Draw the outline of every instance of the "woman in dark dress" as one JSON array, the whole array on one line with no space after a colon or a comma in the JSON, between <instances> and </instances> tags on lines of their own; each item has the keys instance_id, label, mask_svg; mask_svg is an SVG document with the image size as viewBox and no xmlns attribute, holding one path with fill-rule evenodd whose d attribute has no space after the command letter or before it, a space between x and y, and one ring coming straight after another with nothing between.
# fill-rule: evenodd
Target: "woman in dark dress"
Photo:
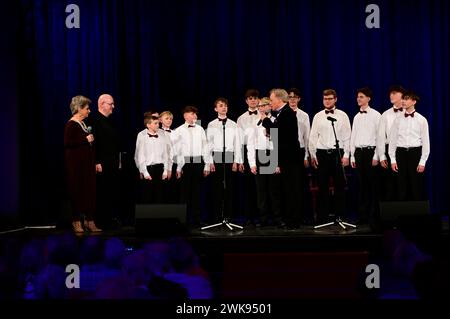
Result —
<instances>
[{"instance_id":1,"label":"woman in dark dress","mask_svg":"<svg viewBox=\"0 0 450 319\"><path fill-rule=\"evenodd\" d=\"M68 122L65 127L64 138L64 144L66 175L67 184L73 212L73 228L76 233L80 233L84 232L81 222L81 216L85 215L84 224L85 229L92 232L98 232L102 230L97 228L94 222L93 217L95 210L96 187L95 183L96 179L94 153L94 146L93 148L94 136L90 133L91 129L82 121L87 118L90 112L89 106L91 102L88 98L81 96L76 96L71 101L70 108L73 116Z\"/></svg>"}]
</instances>

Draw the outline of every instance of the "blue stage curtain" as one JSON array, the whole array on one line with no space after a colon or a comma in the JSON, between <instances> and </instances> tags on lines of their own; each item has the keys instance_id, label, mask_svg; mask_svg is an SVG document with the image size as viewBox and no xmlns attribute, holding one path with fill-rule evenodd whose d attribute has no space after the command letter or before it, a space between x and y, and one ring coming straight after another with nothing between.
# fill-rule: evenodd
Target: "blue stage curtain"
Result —
<instances>
[{"instance_id":1,"label":"blue stage curtain","mask_svg":"<svg viewBox=\"0 0 450 319\"><path fill-rule=\"evenodd\" d=\"M416 1L384 0L373 1L380 7L381 29L367 29L366 23L366 1L296 0L204 0L166 0L162 1L134 0L76 0L81 12L81 29L67 29L65 8L71 1L45 0L21 0L19 20L21 27L18 37L20 111L19 116L21 172L21 195L24 211L53 211L55 196L60 196L63 183L63 127L70 117L69 104L72 96L80 94L90 97L94 102L101 93L110 92L118 102L115 116L124 132L128 148L132 153L136 134L142 127L142 113L148 109L173 110L177 123L181 122L181 108L189 103L199 106L204 125L214 117L213 102L219 95L230 99L230 117L234 119L245 110L244 93L248 87L258 88L264 96L273 87L299 87L303 93L302 105L311 118L322 108L322 89L335 88L338 93L338 106L353 118L357 110L356 89L368 85L375 91L371 106L382 112L390 107L388 89L390 85L399 84L415 90L422 98L416 109L429 120L431 139L431 154L427 167L428 191L434 212L449 212L447 192L449 177L449 100L446 95L449 91L449 5L447 0Z\"/></svg>"}]
</instances>

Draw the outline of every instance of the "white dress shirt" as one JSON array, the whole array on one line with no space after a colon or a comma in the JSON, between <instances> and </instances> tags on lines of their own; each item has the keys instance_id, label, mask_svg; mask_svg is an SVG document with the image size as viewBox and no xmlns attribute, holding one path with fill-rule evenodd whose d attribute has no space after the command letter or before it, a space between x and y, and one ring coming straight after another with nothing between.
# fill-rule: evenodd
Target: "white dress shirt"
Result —
<instances>
[{"instance_id":1,"label":"white dress shirt","mask_svg":"<svg viewBox=\"0 0 450 319\"><path fill-rule=\"evenodd\" d=\"M139 167L138 158L138 150L140 147L140 145L144 139L145 138L146 138L148 133L148 129L144 129L137 134L135 150L134 158L136 167L140 168Z\"/></svg>"},{"instance_id":2,"label":"white dress shirt","mask_svg":"<svg viewBox=\"0 0 450 319\"><path fill-rule=\"evenodd\" d=\"M414 116L405 117L405 112L403 112L401 116L397 117L392 126L390 134L389 147L389 154L392 164L396 164L396 149L399 147L407 148L414 147L422 147L422 153L419 164L425 167L430 151L430 147L428 123L425 117L417 112L414 112Z\"/></svg>"},{"instance_id":3,"label":"white dress shirt","mask_svg":"<svg viewBox=\"0 0 450 319\"><path fill-rule=\"evenodd\" d=\"M309 150L308 152L309 146L310 124L309 114L298 108L295 111L296 113L298 125L298 133L300 145L301 148L305 148L305 155L304 160L307 160L309 156Z\"/></svg>"},{"instance_id":4,"label":"white dress shirt","mask_svg":"<svg viewBox=\"0 0 450 319\"><path fill-rule=\"evenodd\" d=\"M174 147L177 151L177 171L181 172L183 167L185 164L185 157L203 157L203 160L205 163L204 171L210 171L210 164L212 164L212 158L210 153L208 144L205 132L203 128L199 125L195 124L191 127L186 123L177 128L174 133L175 133L174 139L175 141Z\"/></svg>"},{"instance_id":5,"label":"white dress shirt","mask_svg":"<svg viewBox=\"0 0 450 319\"><path fill-rule=\"evenodd\" d=\"M380 119L380 123L378 132L377 149L380 161L388 160L387 159L385 147L388 143L389 144L391 128L396 118L404 114L403 108L399 108L397 112L394 111L394 107L392 107L385 111L382 115Z\"/></svg>"},{"instance_id":6,"label":"white dress shirt","mask_svg":"<svg viewBox=\"0 0 450 319\"><path fill-rule=\"evenodd\" d=\"M336 140L334 135L331 121L326 118L331 117L337 119L334 123L336 133L340 148L344 149L344 158L349 158L350 150L351 127L349 118L346 113L335 108L334 110L334 114L326 114L325 110L320 111L314 116L309 139L309 151L312 158L316 158L316 150L321 149L328 150L335 149Z\"/></svg>"},{"instance_id":7,"label":"white dress shirt","mask_svg":"<svg viewBox=\"0 0 450 319\"><path fill-rule=\"evenodd\" d=\"M236 122L233 121L227 118L225 123L225 152L234 152L234 163L243 163L241 152L241 144L239 131ZM210 152L223 152L223 122L218 119L215 119L208 124L206 133Z\"/></svg>"},{"instance_id":8,"label":"white dress shirt","mask_svg":"<svg viewBox=\"0 0 450 319\"><path fill-rule=\"evenodd\" d=\"M248 131L248 135L247 154L249 165L251 167L256 167L256 150L273 150L274 148L273 143L269 136L266 135L266 128L263 127L259 117L253 122L252 129ZM275 117L270 117L270 121L274 122Z\"/></svg>"},{"instance_id":9,"label":"white dress shirt","mask_svg":"<svg viewBox=\"0 0 450 319\"><path fill-rule=\"evenodd\" d=\"M148 129L143 129L143 130L139 132L137 136L136 143L134 158L136 166L137 167L139 168L139 165L137 155L137 150L138 150L140 146L139 146L142 141L147 139L148 135ZM175 156L175 150L173 147L173 142L171 138L169 140L169 144L167 145L168 149L169 159L169 169L170 171L173 163L172 155L173 156ZM162 134L166 136L167 138L169 133L161 129L158 129L158 135ZM169 136L172 137L172 135Z\"/></svg>"},{"instance_id":10,"label":"white dress shirt","mask_svg":"<svg viewBox=\"0 0 450 319\"><path fill-rule=\"evenodd\" d=\"M255 116L254 114L250 115L249 112L255 112L248 109L247 111L240 116L237 120L237 125L240 132L240 140L242 144L243 145L247 145L248 138L248 134L251 134L251 131L254 126L255 119L259 119L259 114L257 109L255 109L255 110L257 114Z\"/></svg>"},{"instance_id":11,"label":"white dress shirt","mask_svg":"<svg viewBox=\"0 0 450 319\"><path fill-rule=\"evenodd\" d=\"M170 142L165 133L159 129L156 134L159 137L150 137L149 134L151 134L147 129L144 136L141 131L137 137L136 149L135 154L135 158L140 173L146 177L150 176L147 170L147 166L151 165L162 164L164 165L164 175L167 175L169 168L169 150L168 146Z\"/></svg>"},{"instance_id":12,"label":"white dress shirt","mask_svg":"<svg viewBox=\"0 0 450 319\"><path fill-rule=\"evenodd\" d=\"M161 129L158 131L162 133L160 134L165 134L165 135L169 141L168 147L169 161L169 170L171 170L174 162L175 162L177 154L176 150L174 146L175 140L175 135L173 130L163 129L165 128Z\"/></svg>"},{"instance_id":13,"label":"white dress shirt","mask_svg":"<svg viewBox=\"0 0 450 319\"><path fill-rule=\"evenodd\" d=\"M351 153L351 162L355 162L355 148L372 147L377 147L377 143L378 131L381 115L379 112L367 106L365 113L358 112L355 116L353 120L352 130L351 137L350 145ZM376 149L375 150L373 160L378 160L378 153Z\"/></svg>"}]
</instances>

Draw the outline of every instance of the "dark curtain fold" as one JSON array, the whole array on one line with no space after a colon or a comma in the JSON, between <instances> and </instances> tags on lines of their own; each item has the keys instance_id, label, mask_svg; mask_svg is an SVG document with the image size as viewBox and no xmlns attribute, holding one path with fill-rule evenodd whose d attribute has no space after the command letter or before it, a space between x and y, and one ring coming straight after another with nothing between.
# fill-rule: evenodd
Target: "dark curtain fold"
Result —
<instances>
[{"instance_id":1,"label":"dark curtain fold","mask_svg":"<svg viewBox=\"0 0 450 319\"><path fill-rule=\"evenodd\" d=\"M447 0L417 1L377 0L381 14L381 29L369 29L365 27L367 1L298 0L218 1L172 0L158 1L122 0L76 0L81 12L81 29L65 28L66 8L70 1L46 0L21 0L20 7L18 44L20 106L19 123L21 187L20 191L21 207L27 219L51 219L58 213L54 198L64 197L63 158L63 127L70 116L69 105L72 96L80 94L90 97L94 102L92 108L96 109L96 99L103 92L110 92L116 99L116 118L124 135L128 152L133 152L136 133L142 129L142 113L149 109L174 111L177 123L181 121L180 109L189 103L199 106L204 125L214 117L213 102L219 95L230 99L230 117L234 119L245 109L244 92L249 87L258 88L264 96L273 87L299 87L303 93L302 105L311 118L322 106L321 93L324 88L335 88L338 93L338 106L353 117L357 109L355 89L368 85L375 93L371 106L382 112L390 106L387 88L393 84L401 84L418 92L421 97L417 110L429 120L431 139L431 154L427 167L428 191L434 212L448 212L449 206L446 192L449 170L447 163L449 156L449 103L446 95L449 91L449 5Z\"/></svg>"}]
</instances>

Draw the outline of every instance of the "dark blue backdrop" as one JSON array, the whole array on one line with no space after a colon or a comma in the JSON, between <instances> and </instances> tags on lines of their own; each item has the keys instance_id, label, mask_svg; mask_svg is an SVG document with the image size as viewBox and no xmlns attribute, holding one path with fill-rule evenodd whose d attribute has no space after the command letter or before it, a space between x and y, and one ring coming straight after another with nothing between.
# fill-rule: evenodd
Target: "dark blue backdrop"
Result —
<instances>
[{"instance_id":1,"label":"dark blue backdrop","mask_svg":"<svg viewBox=\"0 0 450 319\"><path fill-rule=\"evenodd\" d=\"M417 108L429 121L431 137L431 155L427 166L428 188L433 209L437 212L448 212L446 185L449 175L448 163L449 153L449 104L447 95L449 91L449 5L447 0L423 1L339 1L317 0L199 1L179 0L149 1L77 0L81 13L81 29L65 28L66 5L75 1L39 0L22 0L18 11L19 111L18 122L20 146L20 188L21 210L29 217L47 218L57 211L57 199L63 197L63 127L70 116L69 105L72 95L83 94L95 100L103 91L113 94L117 103L116 118L125 134L127 149L132 152L136 133L141 129L142 113L149 108L160 110L171 109L179 119L179 111L186 103L199 106L202 120L207 121L214 116L212 104L217 96L227 96L230 101L232 119L245 109L243 94L248 87L256 87L265 95L273 87L299 87L303 93L303 108L312 116L322 107L321 93L324 88L335 88L339 94L338 106L353 117L356 110L355 89L368 85L376 92L371 106L382 112L389 107L388 87L393 84L401 84L418 92L422 99ZM364 9L369 2L379 5L381 14L381 29L368 29L365 25L367 14Z\"/></svg>"}]
</instances>

